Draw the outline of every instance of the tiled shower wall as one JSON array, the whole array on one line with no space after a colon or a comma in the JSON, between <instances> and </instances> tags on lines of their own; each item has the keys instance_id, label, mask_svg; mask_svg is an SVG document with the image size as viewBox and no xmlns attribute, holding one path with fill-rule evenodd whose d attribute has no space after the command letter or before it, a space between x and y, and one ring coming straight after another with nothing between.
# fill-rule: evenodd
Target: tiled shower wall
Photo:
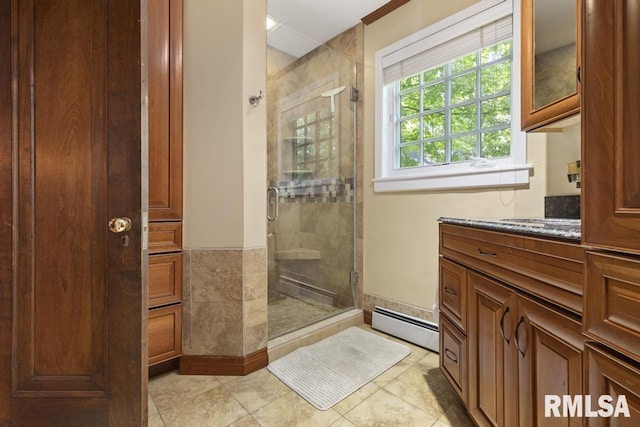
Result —
<instances>
[{"instance_id":1,"label":"tiled shower wall","mask_svg":"<svg viewBox=\"0 0 640 427\"><path fill-rule=\"evenodd\" d=\"M280 209L278 221L268 224L269 240L269 295L275 296L279 275L284 275L335 294L335 305L340 307L360 305L362 291L358 291L358 301L353 302L353 294L349 285L350 273L354 267L353 234L358 233L358 253L361 253L361 220L354 231L354 204L358 204L358 218L362 219L362 205L356 199L361 183L355 178L362 173L362 111L351 99L351 88L362 83L363 29L362 23L340 35L276 73L268 77L268 161L271 166L278 163L278 142L283 136L280 112L281 100L287 100L322 81L332 81L331 87L347 86L345 90L336 96L337 138L337 165L331 178L320 178L310 177L304 180L290 181L274 167L269 167L268 185L280 188ZM298 251L303 255L298 259L292 256L286 257L279 255ZM354 143L358 144L357 154L358 158L354 163ZM354 115L357 111L358 118L354 124Z\"/></svg>"}]
</instances>

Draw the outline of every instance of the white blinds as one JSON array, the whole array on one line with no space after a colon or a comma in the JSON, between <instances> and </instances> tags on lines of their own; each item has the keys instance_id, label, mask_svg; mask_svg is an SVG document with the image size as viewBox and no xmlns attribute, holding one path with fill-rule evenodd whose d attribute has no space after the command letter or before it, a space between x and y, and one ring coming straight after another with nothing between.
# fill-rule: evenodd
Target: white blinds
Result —
<instances>
[{"instance_id":1,"label":"white blinds","mask_svg":"<svg viewBox=\"0 0 640 427\"><path fill-rule=\"evenodd\" d=\"M383 59L383 81L386 85L428 69L438 66L464 55L507 39L512 36L512 15L508 15L487 24L483 25L461 35L436 44L427 38L418 41L411 47L415 49L423 44L425 50L397 61L397 55L390 55L395 58L387 60Z\"/></svg>"}]
</instances>

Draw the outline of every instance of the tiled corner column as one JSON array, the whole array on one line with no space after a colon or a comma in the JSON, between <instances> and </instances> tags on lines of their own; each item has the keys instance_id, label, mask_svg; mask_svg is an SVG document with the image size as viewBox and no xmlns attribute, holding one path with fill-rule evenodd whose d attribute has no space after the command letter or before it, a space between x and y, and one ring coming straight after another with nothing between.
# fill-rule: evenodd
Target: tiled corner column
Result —
<instances>
[{"instance_id":1,"label":"tiled corner column","mask_svg":"<svg viewBox=\"0 0 640 427\"><path fill-rule=\"evenodd\" d=\"M244 249L185 249L183 257L183 302L184 306L183 325L183 353L189 355L218 356L244 356L267 347L268 334L267 323L267 255L266 248L246 248Z\"/></svg>"}]
</instances>

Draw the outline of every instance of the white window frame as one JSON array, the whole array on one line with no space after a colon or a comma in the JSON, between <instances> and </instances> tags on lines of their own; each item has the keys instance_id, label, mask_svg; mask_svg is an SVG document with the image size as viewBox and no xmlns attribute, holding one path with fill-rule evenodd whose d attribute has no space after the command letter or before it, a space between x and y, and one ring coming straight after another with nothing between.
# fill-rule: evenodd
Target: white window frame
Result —
<instances>
[{"instance_id":1,"label":"white window frame","mask_svg":"<svg viewBox=\"0 0 640 427\"><path fill-rule=\"evenodd\" d=\"M379 192L476 188L491 187L514 187L528 185L532 165L526 163L526 134L520 130L520 56L519 1L505 0L482 0L477 3L453 15L376 52L375 63L376 120L375 125L375 164L374 191ZM394 96L393 84L385 86L383 79L383 65L398 62L466 33L471 30L508 15L513 15L511 115L511 157L490 159L441 165L398 169L394 167L394 157L396 153L395 117L389 97Z\"/></svg>"}]
</instances>

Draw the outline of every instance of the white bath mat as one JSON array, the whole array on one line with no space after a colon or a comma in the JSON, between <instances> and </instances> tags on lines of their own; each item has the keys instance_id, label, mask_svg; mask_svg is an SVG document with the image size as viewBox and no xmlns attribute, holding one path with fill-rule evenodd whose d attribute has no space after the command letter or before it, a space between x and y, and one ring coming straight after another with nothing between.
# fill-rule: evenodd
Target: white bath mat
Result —
<instances>
[{"instance_id":1,"label":"white bath mat","mask_svg":"<svg viewBox=\"0 0 640 427\"><path fill-rule=\"evenodd\" d=\"M310 346L300 348L267 366L270 371L315 407L321 410L327 410L409 355L410 351L408 347L355 327L348 329Z\"/></svg>"}]
</instances>

